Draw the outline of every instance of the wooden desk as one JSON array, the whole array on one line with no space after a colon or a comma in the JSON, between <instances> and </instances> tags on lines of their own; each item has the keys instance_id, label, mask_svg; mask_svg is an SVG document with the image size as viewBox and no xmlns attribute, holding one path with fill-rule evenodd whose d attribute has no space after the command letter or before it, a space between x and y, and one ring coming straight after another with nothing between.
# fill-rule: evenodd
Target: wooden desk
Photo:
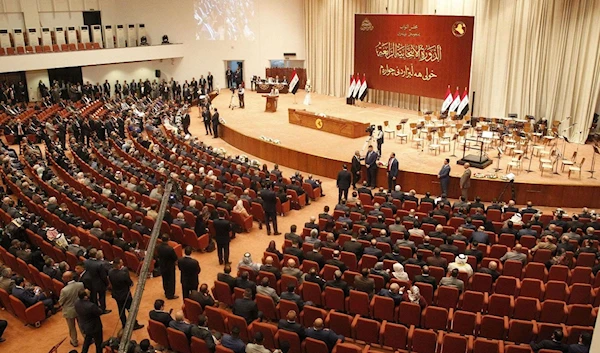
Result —
<instances>
[{"instance_id":1,"label":"wooden desk","mask_svg":"<svg viewBox=\"0 0 600 353\"><path fill-rule=\"evenodd\" d=\"M277 108L278 96L264 95L262 96L266 98L266 101L265 112L276 112L277 110Z\"/></svg>"},{"instance_id":2,"label":"wooden desk","mask_svg":"<svg viewBox=\"0 0 600 353\"><path fill-rule=\"evenodd\" d=\"M335 134L351 138L356 138L370 135L365 131L369 127L369 123L362 123L329 116L320 116L312 112L308 112L304 110L288 109L289 117L289 123Z\"/></svg>"}]
</instances>

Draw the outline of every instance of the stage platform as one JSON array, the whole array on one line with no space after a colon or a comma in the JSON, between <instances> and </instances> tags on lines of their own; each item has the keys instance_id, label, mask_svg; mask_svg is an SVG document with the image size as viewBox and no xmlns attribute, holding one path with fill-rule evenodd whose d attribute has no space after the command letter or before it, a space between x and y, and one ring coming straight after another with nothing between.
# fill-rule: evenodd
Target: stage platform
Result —
<instances>
[{"instance_id":1,"label":"stage platform","mask_svg":"<svg viewBox=\"0 0 600 353\"><path fill-rule=\"evenodd\" d=\"M288 123L288 108L301 109L359 122L381 125L387 120L393 128L403 119L409 119L405 131L410 135L408 124L422 119L417 112L361 102L361 107L345 105L345 99L313 94L310 107L302 104L305 94L300 90L297 95L280 95L277 113L264 113L264 98L259 94L247 91L245 99L246 109L228 109L231 95L226 89L212 102L226 123L223 127L223 139L234 147L263 159L303 171L310 171L318 175L335 178L343 163L349 163L355 150L364 151L366 138L353 139ZM577 163L586 158L580 179L578 172L567 178L568 167L563 173L559 162L559 176L545 171L542 177L539 168L539 159L535 156L531 164L532 173L524 172L529 166L529 160L524 161L523 170L516 172L515 186L518 204L523 204L531 199L536 205L573 207L596 207L600 194L600 182L596 179L588 179L593 150L591 145L566 144L565 155L570 157L574 151L578 151ZM398 182L404 190L414 189L421 193L428 191L438 195L440 189L437 174L445 158L450 158L452 169L449 196L457 198L460 193L458 182L464 168L456 163L462 156L462 149L458 146L453 157L453 142L448 150L437 155L412 143L410 137L406 144L386 134L382 160L387 161L390 153L395 152L400 164ZM473 174L496 174L497 179L477 178L473 177L470 198L481 196L483 200L490 201L501 194L507 183L501 179L512 157L503 156L500 161L501 172L494 173L497 163L496 154L493 149L488 151L494 163L483 170L474 169ZM378 174L379 185L387 185L385 172L382 168ZM261 135L281 142L276 144L262 140ZM510 192L506 192L503 198L506 202L510 197ZM558 147L562 153L562 141Z\"/></svg>"}]
</instances>

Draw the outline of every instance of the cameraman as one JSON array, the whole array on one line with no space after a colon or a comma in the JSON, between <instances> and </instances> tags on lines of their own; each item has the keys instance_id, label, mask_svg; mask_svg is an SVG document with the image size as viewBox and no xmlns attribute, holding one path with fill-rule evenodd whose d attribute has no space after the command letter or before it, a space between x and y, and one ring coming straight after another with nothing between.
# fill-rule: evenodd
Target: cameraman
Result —
<instances>
[{"instance_id":1,"label":"cameraman","mask_svg":"<svg viewBox=\"0 0 600 353\"><path fill-rule=\"evenodd\" d=\"M245 108L244 99L244 94L245 92L244 87L244 83L241 83L238 87L238 96L240 108Z\"/></svg>"}]
</instances>

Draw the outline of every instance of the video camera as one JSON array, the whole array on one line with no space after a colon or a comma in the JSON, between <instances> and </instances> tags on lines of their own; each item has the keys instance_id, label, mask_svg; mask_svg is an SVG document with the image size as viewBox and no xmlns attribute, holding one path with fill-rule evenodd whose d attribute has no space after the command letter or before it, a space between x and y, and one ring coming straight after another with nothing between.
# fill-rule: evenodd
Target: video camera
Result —
<instances>
[{"instance_id":1,"label":"video camera","mask_svg":"<svg viewBox=\"0 0 600 353\"><path fill-rule=\"evenodd\" d=\"M374 124L371 124L365 131L369 133L370 134L374 133L372 132L375 131L376 127Z\"/></svg>"}]
</instances>

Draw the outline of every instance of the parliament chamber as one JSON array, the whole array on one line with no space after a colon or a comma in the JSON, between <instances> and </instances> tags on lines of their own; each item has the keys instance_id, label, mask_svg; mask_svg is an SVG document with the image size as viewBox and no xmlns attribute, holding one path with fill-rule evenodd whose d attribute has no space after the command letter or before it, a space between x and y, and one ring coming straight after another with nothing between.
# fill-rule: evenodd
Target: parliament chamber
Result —
<instances>
[{"instance_id":1,"label":"parliament chamber","mask_svg":"<svg viewBox=\"0 0 600 353\"><path fill-rule=\"evenodd\" d=\"M4 1L0 20L0 351L176 353L580 353L600 351L600 253L599 184L595 176L600 98L600 1L444 1L272 0L252 1L183 0L176 5L157 1Z\"/></svg>"}]
</instances>

